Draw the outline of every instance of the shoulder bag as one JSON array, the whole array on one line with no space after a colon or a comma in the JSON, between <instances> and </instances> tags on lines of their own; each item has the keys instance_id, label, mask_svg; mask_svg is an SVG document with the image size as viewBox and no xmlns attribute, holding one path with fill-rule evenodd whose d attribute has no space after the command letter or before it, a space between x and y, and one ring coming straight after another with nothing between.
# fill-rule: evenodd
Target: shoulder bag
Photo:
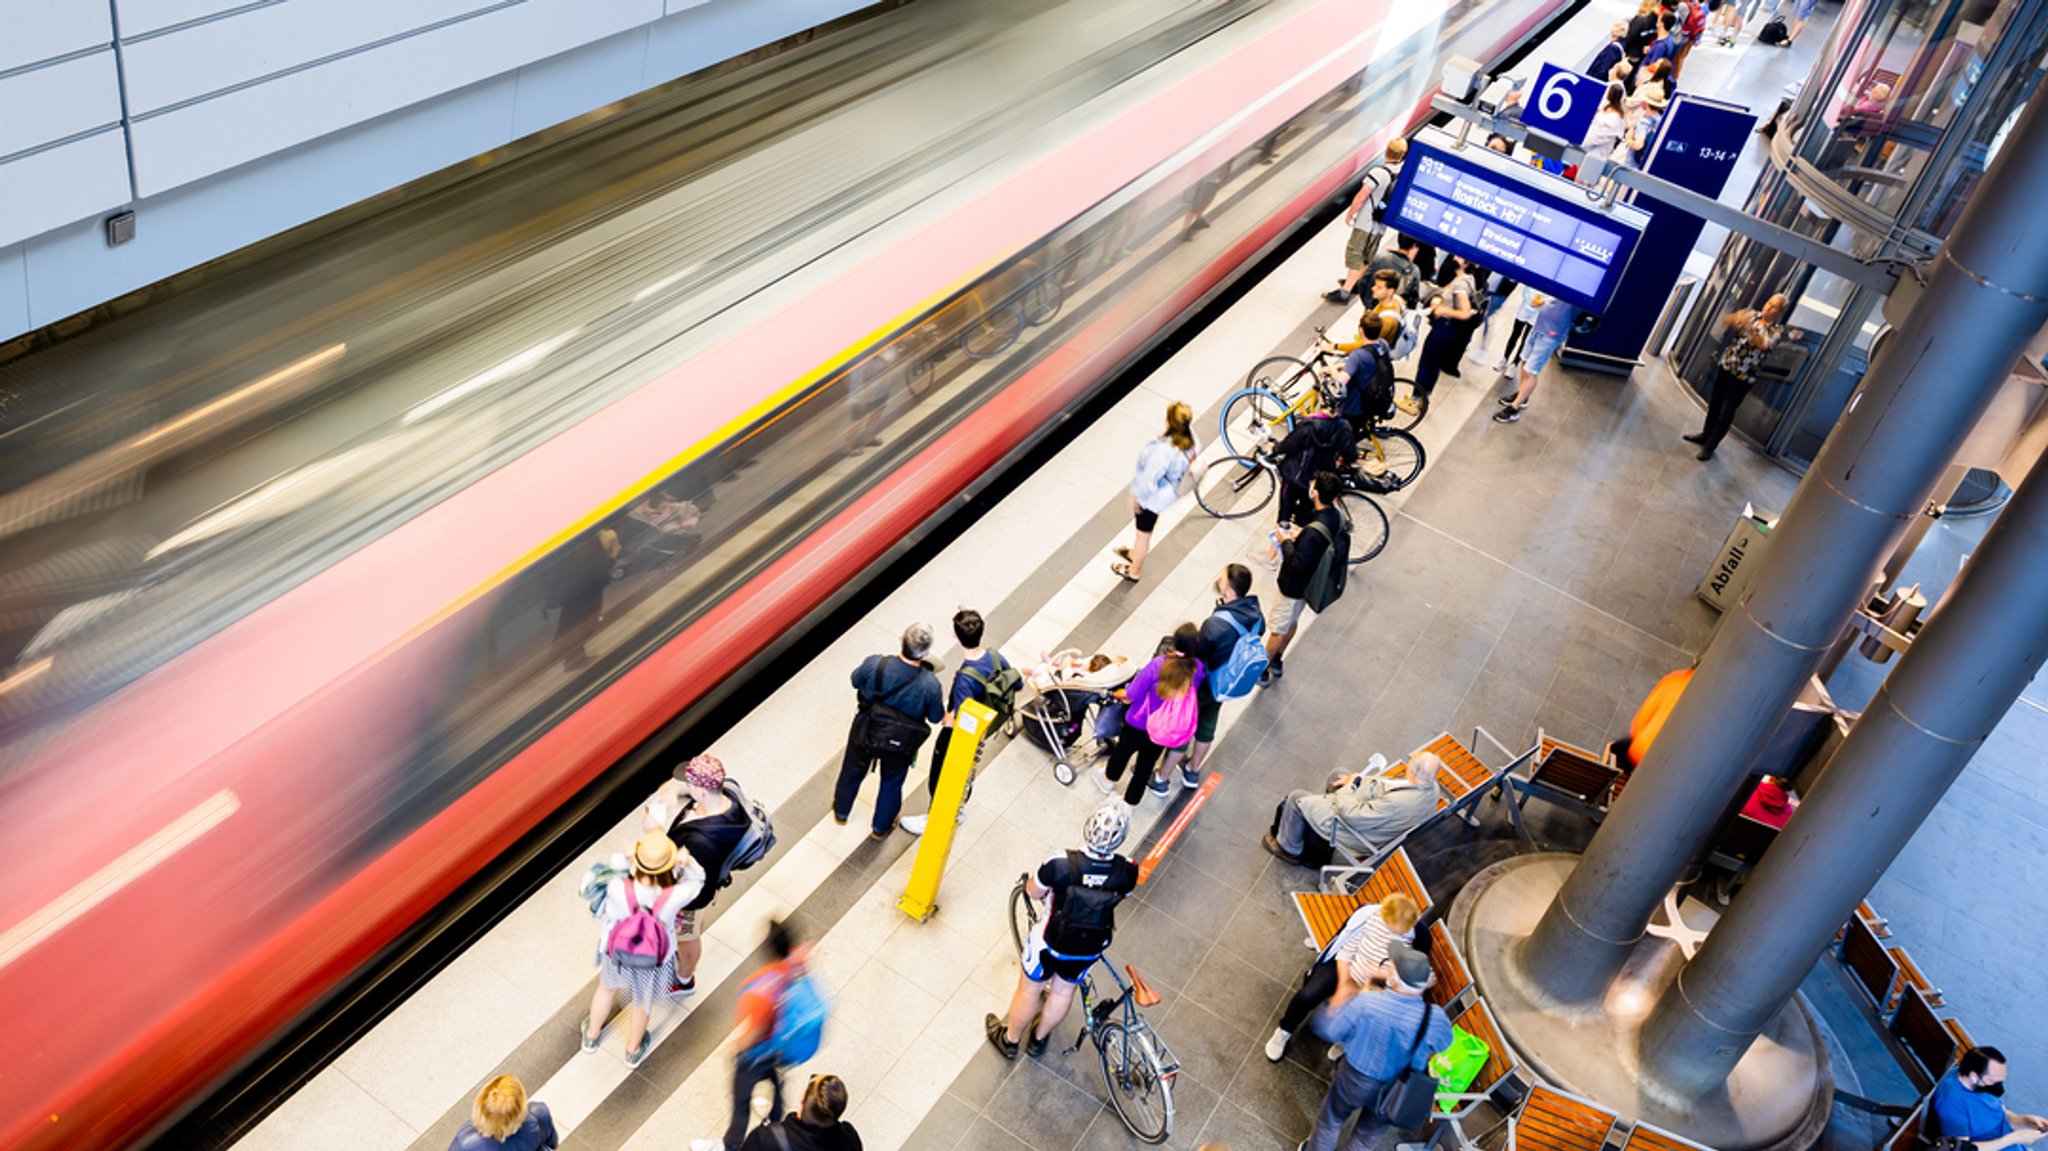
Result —
<instances>
[{"instance_id":1,"label":"shoulder bag","mask_svg":"<svg viewBox=\"0 0 2048 1151\"><path fill-rule=\"evenodd\" d=\"M1419 1071L1414 1067L1414 1057L1424 1036L1433 1006L1425 1001L1422 1014L1401 1073L1384 1087L1377 1104L1378 1113L1392 1126L1403 1131L1417 1131L1427 1122L1434 1104L1438 1088L1436 1080L1426 1067Z\"/></svg>"}]
</instances>

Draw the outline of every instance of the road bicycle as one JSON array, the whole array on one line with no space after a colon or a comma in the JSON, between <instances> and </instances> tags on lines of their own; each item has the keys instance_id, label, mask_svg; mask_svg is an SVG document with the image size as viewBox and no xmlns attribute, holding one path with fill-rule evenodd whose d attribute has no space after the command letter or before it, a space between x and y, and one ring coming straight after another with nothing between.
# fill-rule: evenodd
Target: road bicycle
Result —
<instances>
[{"instance_id":1,"label":"road bicycle","mask_svg":"<svg viewBox=\"0 0 2048 1151\"><path fill-rule=\"evenodd\" d=\"M1282 355L1270 357L1257 364L1246 376L1244 387L1248 389L1266 389L1290 401L1307 391L1319 375L1325 375L1344 364L1347 355L1336 350L1323 339L1323 328L1317 328L1317 341L1307 355L1299 357ZM1396 408L1383 425L1401 431L1410 431L1426 417L1429 409L1429 397L1414 395L1412 378L1397 373L1395 385ZM1400 402L1405 399L1416 410L1409 412Z\"/></svg>"},{"instance_id":2,"label":"road bicycle","mask_svg":"<svg viewBox=\"0 0 2048 1151\"><path fill-rule=\"evenodd\" d=\"M1278 469L1269 452L1263 449L1249 456L1224 456L1213 463L1195 493L1199 506L1218 519L1236 519L1255 514L1272 502L1279 488ZM1364 478L1354 470L1338 473L1344 487L1335 503L1348 529L1350 545L1346 563L1354 566L1376 557L1385 547L1390 534L1389 518L1370 492L1364 489Z\"/></svg>"},{"instance_id":3,"label":"road bicycle","mask_svg":"<svg viewBox=\"0 0 2048 1151\"><path fill-rule=\"evenodd\" d=\"M1110 1102L1127 1129L1147 1144L1161 1144L1171 1135L1174 1113L1172 1088L1180 1068L1177 1060L1143 1015L1141 1008L1155 1006L1162 1000L1132 967L1126 967L1128 981L1106 957L1099 957L1077 986L1084 1025L1067 1053L1078 1051L1084 1042L1092 1042L1098 1052ZM1041 903L1029 895L1029 876L1021 874L1011 893L1011 928L1021 956L1041 917ZM1106 972L1117 993L1111 998L1099 998L1094 979L1098 970Z\"/></svg>"},{"instance_id":4,"label":"road bicycle","mask_svg":"<svg viewBox=\"0 0 2048 1151\"><path fill-rule=\"evenodd\" d=\"M1340 384L1319 375L1312 375L1312 384L1291 397L1262 387L1247 387L1227 398L1219 420L1219 435L1232 457L1251 457L1270 449L1292 431L1297 419L1304 417L1318 399L1327 410L1335 410L1342 399ZM1362 470L1361 487L1369 487L1383 494L1406 487L1418 477L1426 462L1426 452L1412 433L1374 421L1368 424L1358 438L1359 465Z\"/></svg>"}]
</instances>

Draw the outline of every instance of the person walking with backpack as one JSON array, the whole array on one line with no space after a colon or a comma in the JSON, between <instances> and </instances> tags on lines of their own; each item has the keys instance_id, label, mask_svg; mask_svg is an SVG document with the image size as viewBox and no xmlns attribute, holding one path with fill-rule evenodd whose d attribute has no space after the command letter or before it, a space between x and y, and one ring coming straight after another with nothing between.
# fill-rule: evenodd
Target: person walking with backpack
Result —
<instances>
[{"instance_id":1,"label":"person walking with backpack","mask_svg":"<svg viewBox=\"0 0 2048 1151\"><path fill-rule=\"evenodd\" d=\"M837 1075L822 1074L811 1077L797 1111L776 1122L767 1123L754 1129L741 1145L740 1151L862 1151L862 1143L853 1126L842 1119L848 1106L848 1090Z\"/></svg>"},{"instance_id":2,"label":"person walking with backpack","mask_svg":"<svg viewBox=\"0 0 2048 1151\"><path fill-rule=\"evenodd\" d=\"M661 829L706 872L702 889L686 902L676 921L677 957L670 995L688 996L696 991L695 974L702 952L702 917L723 887L730 885L733 857L754 824L751 813L727 792L728 778L722 762L709 755L699 755L687 762L647 805L644 821L649 830Z\"/></svg>"},{"instance_id":3,"label":"person walking with backpack","mask_svg":"<svg viewBox=\"0 0 2048 1151\"><path fill-rule=\"evenodd\" d=\"M1176 764L1182 788L1192 789L1200 786L1202 765L1216 738L1222 700L1246 697L1256 685L1268 662L1262 639L1265 627L1257 598L1252 593L1253 579L1251 571L1240 563L1227 564L1214 584L1217 595L1214 612L1200 625L1194 655L1199 664L1208 671L1197 689L1198 720L1193 741ZM1164 774L1172 775L1174 768L1169 767Z\"/></svg>"},{"instance_id":4,"label":"person walking with backpack","mask_svg":"<svg viewBox=\"0 0 2048 1151\"><path fill-rule=\"evenodd\" d=\"M1023 682L1022 675L998 652L983 646L986 622L978 611L963 608L952 619L953 633L963 649L962 660L952 679L945 715L934 742L928 777L929 795L936 800L942 768L960 707L970 700L982 702L996 712L995 730L1003 729L1014 712L1016 695ZM911 835L922 835L928 822L928 814L901 818L900 826Z\"/></svg>"},{"instance_id":5,"label":"person walking with backpack","mask_svg":"<svg viewBox=\"0 0 2048 1151\"><path fill-rule=\"evenodd\" d=\"M1387 144L1382 162L1368 168L1357 194L1345 214L1346 222L1352 226L1344 254L1346 273L1335 290L1325 293L1325 301L1341 304L1348 301L1376 255L1385 231L1384 213L1387 197L1398 178L1409 147L1407 139L1398 137Z\"/></svg>"},{"instance_id":6,"label":"person walking with backpack","mask_svg":"<svg viewBox=\"0 0 2048 1151\"><path fill-rule=\"evenodd\" d=\"M1453 1029L1443 1013L1422 997L1434 980L1427 956L1398 940L1389 944L1385 990L1364 989L1352 976L1349 966L1337 968L1339 983L1324 1014L1316 1021L1316 1031L1343 1049L1323 1104L1303 1151L1335 1151L1344 1126L1356 1114L1359 1120L1345 1145L1348 1151L1368 1151L1395 1118L1386 1112L1396 1102L1388 1088L1409 1077L1422 1098L1410 1097L1410 1108L1419 1102L1422 1112L1410 1126L1419 1127L1426 1119L1435 1093L1428 1077L1428 1060L1451 1045Z\"/></svg>"},{"instance_id":7,"label":"person walking with backpack","mask_svg":"<svg viewBox=\"0 0 2048 1151\"><path fill-rule=\"evenodd\" d=\"M1016 1060L1021 1045L1034 1058L1044 1055L1051 1035L1065 1018L1078 984L1113 941L1115 907L1138 885L1137 865L1117 851L1129 834L1129 810L1116 802L1106 802L1084 822L1081 850L1050 855L1026 882L1027 895L1045 905L1020 955L1021 974L1005 1019L992 1013L985 1017L985 1036L1005 1060Z\"/></svg>"},{"instance_id":8,"label":"person walking with backpack","mask_svg":"<svg viewBox=\"0 0 2048 1151\"><path fill-rule=\"evenodd\" d=\"M1335 503L1342 489L1341 479L1333 473L1316 474L1311 485L1313 510L1306 523L1294 525L1280 535L1281 566L1277 577L1282 601L1269 613L1266 645L1270 664L1259 682L1267 686L1284 676L1283 656L1307 610L1323 611L1343 593L1350 543L1349 532Z\"/></svg>"},{"instance_id":9,"label":"person walking with backpack","mask_svg":"<svg viewBox=\"0 0 2048 1151\"><path fill-rule=\"evenodd\" d=\"M833 819L842 826L848 821L866 772L873 766L880 776L870 839L883 841L895 827L902 803L902 785L919 746L945 714L943 692L931 666L925 660L934 639L930 626L916 622L904 630L897 655L870 655L850 677L860 702L849 735L834 793Z\"/></svg>"},{"instance_id":10,"label":"person walking with backpack","mask_svg":"<svg viewBox=\"0 0 2048 1151\"><path fill-rule=\"evenodd\" d=\"M769 1117L782 1113L782 1071L814 1056L821 1045L827 1007L806 969L807 946L800 944L790 926L780 921L770 921L765 943L774 959L745 980L736 1010L737 1027L732 1115L722 1140L699 1139L692 1142L693 1151L738 1151L746 1140L756 1085L765 1082L770 1085Z\"/></svg>"},{"instance_id":11,"label":"person walking with backpack","mask_svg":"<svg viewBox=\"0 0 2048 1151\"><path fill-rule=\"evenodd\" d=\"M1165 432L1141 448L1130 490L1134 519L1133 543L1113 549L1118 558L1110 569L1126 582L1138 582L1158 518L1189 490L1199 474L1192 470L1198 446L1191 430L1193 411L1185 402L1173 401L1167 408Z\"/></svg>"},{"instance_id":12,"label":"person walking with backpack","mask_svg":"<svg viewBox=\"0 0 2048 1151\"><path fill-rule=\"evenodd\" d=\"M704 885L704 870L659 830L643 834L634 845L629 872L606 882L598 956L600 975L582 1030L582 1051L596 1050L617 994L627 995L626 1065L637 1068L651 1045L649 1014L656 1001L668 992L674 981L675 949L672 942L677 916Z\"/></svg>"},{"instance_id":13,"label":"person walking with backpack","mask_svg":"<svg viewBox=\"0 0 2048 1151\"><path fill-rule=\"evenodd\" d=\"M1191 621L1177 627L1171 638L1169 650L1146 664L1123 691L1129 705L1106 765L1096 773L1096 784L1104 793L1113 793L1127 766L1131 767L1131 778L1125 789L1125 803L1134 808L1142 801L1148 787L1155 793L1165 795L1171 785L1153 775L1164 750L1189 744L1199 728L1198 692L1206 672L1194 654L1200 633Z\"/></svg>"}]
</instances>

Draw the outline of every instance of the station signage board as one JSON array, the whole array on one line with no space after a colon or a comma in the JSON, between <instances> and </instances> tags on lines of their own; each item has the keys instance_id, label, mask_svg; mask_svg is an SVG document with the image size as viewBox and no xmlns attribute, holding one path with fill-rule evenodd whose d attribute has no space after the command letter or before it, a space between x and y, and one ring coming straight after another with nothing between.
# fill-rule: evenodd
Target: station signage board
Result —
<instances>
[{"instance_id":1,"label":"station signage board","mask_svg":"<svg viewBox=\"0 0 2048 1151\"><path fill-rule=\"evenodd\" d=\"M1478 145L1455 149L1418 138L1412 145L1390 197L1386 219L1394 230L1423 240L1590 311L1604 312L1650 217L1627 204L1604 205L1588 198L1584 188Z\"/></svg>"},{"instance_id":2,"label":"station signage board","mask_svg":"<svg viewBox=\"0 0 2048 1151\"><path fill-rule=\"evenodd\" d=\"M1580 145L1595 118L1606 93L1607 82L1545 62L1531 90L1523 99L1521 119L1525 127L1535 128L1574 146Z\"/></svg>"}]
</instances>

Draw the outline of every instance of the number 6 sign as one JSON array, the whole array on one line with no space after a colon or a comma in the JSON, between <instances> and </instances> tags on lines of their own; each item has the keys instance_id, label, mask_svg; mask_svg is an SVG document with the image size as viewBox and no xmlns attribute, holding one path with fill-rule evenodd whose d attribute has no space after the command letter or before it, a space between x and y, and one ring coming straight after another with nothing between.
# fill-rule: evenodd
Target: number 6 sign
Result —
<instances>
[{"instance_id":1,"label":"number 6 sign","mask_svg":"<svg viewBox=\"0 0 2048 1151\"><path fill-rule=\"evenodd\" d=\"M1545 63L1540 71L1532 93L1523 100L1523 123L1574 145L1580 145L1598 110L1607 85L1588 76Z\"/></svg>"}]
</instances>

